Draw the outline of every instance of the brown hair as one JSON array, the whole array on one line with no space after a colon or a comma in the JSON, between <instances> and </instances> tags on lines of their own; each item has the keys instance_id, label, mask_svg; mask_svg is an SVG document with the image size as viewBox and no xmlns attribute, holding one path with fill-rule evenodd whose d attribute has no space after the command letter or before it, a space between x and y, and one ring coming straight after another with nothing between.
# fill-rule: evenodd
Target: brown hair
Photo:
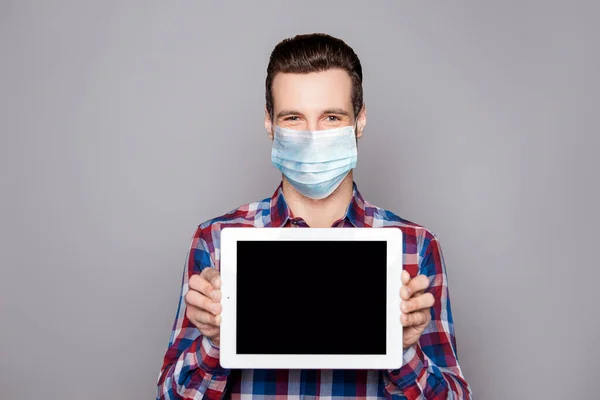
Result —
<instances>
[{"instance_id":1,"label":"brown hair","mask_svg":"<svg viewBox=\"0 0 600 400\"><path fill-rule=\"evenodd\" d=\"M299 35L286 39L277 44L271 54L267 69L266 86L266 109L273 120L273 105L272 84L276 73L304 73L319 72L337 68L347 71L352 81L352 101L355 117L359 113L363 105L362 70L360 61L353 49L340 39L321 33Z\"/></svg>"}]
</instances>

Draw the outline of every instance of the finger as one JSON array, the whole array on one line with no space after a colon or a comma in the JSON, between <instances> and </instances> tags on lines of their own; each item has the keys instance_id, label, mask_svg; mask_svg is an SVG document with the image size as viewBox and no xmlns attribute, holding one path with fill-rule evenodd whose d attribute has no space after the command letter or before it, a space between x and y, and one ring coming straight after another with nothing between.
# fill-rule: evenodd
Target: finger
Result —
<instances>
[{"instance_id":1,"label":"finger","mask_svg":"<svg viewBox=\"0 0 600 400\"><path fill-rule=\"evenodd\" d=\"M210 312L214 315L218 315L222 311L221 304L217 302L212 301L211 299L196 291L191 290L186 293L185 298L186 304L190 307L194 307L204 311Z\"/></svg>"},{"instance_id":2,"label":"finger","mask_svg":"<svg viewBox=\"0 0 600 400\"><path fill-rule=\"evenodd\" d=\"M415 312L407 314L402 314L401 320L403 327L418 326L423 326L429 324L430 320L431 320L431 316L429 311L418 311L420 312Z\"/></svg>"},{"instance_id":3,"label":"finger","mask_svg":"<svg viewBox=\"0 0 600 400\"><path fill-rule=\"evenodd\" d=\"M216 316L210 313L197 308L189 308L186 312L188 319L194 323L198 327L202 326L202 324L216 326L214 327L219 327L221 322L221 316L219 315Z\"/></svg>"},{"instance_id":4,"label":"finger","mask_svg":"<svg viewBox=\"0 0 600 400\"><path fill-rule=\"evenodd\" d=\"M434 306L435 302L435 298L432 293L426 292L412 299L411 300L411 304L412 302L416 303L413 306L415 311L418 310L428 310L430 309Z\"/></svg>"},{"instance_id":5,"label":"finger","mask_svg":"<svg viewBox=\"0 0 600 400\"><path fill-rule=\"evenodd\" d=\"M214 289L210 282L204 278L201 274L195 274L190 277L188 284L189 289L200 293L208 297Z\"/></svg>"},{"instance_id":6,"label":"finger","mask_svg":"<svg viewBox=\"0 0 600 400\"><path fill-rule=\"evenodd\" d=\"M412 293L410 290L409 286L405 285L404 284L401 288L400 292L400 296L402 300L406 301L410 299L412 294Z\"/></svg>"},{"instance_id":7,"label":"finger","mask_svg":"<svg viewBox=\"0 0 600 400\"><path fill-rule=\"evenodd\" d=\"M425 290L429 287L430 282L428 276L424 275L421 274L411 279L407 286L408 286L409 289L413 294Z\"/></svg>"},{"instance_id":8,"label":"finger","mask_svg":"<svg viewBox=\"0 0 600 400\"><path fill-rule=\"evenodd\" d=\"M218 272L216 278L210 276L214 274L211 272L206 273L213 283L207 278L207 276L203 275L204 271L209 270L216 271L211 268L207 268L200 274L192 275L189 280L188 285L190 289L197 291L203 294L208 297L211 297L213 301L219 302L221 299L220 284L220 280ZM214 286L216 282L217 286Z\"/></svg>"},{"instance_id":9,"label":"finger","mask_svg":"<svg viewBox=\"0 0 600 400\"><path fill-rule=\"evenodd\" d=\"M413 296L412 298L401 303L401 309L404 313L408 313L418 311L424 309L430 309L435 304L435 300L434 296L430 293L424 293L417 296Z\"/></svg>"},{"instance_id":10,"label":"finger","mask_svg":"<svg viewBox=\"0 0 600 400\"><path fill-rule=\"evenodd\" d=\"M410 275L407 270L402 270L401 276L401 280L403 285L407 285L409 282L411 278Z\"/></svg>"},{"instance_id":11,"label":"finger","mask_svg":"<svg viewBox=\"0 0 600 400\"><path fill-rule=\"evenodd\" d=\"M400 292L400 296L402 300L408 300L411 296L412 293L410 288L408 285L411 279L410 275L407 270L402 270L401 277L402 284Z\"/></svg>"},{"instance_id":12,"label":"finger","mask_svg":"<svg viewBox=\"0 0 600 400\"><path fill-rule=\"evenodd\" d=\"M220 272L213 268L208 267L210 268L206 268L201 272L201 276L209 282L210 282L212 286L216 289L220 289L221 281L220 276Z\"/></svg>"}]
</instances>

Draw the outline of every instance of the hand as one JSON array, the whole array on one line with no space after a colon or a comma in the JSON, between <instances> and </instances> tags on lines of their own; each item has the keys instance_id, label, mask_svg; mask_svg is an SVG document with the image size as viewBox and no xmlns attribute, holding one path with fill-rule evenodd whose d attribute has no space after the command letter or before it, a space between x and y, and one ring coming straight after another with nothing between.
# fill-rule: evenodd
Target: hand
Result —
<instances>
[{"instance_id":1,"label":"hand","mask_svg":"<svg viewBox=\"0 0 600 400\"><path fill-rule=\"evenodd\" d=\"M425 275L420 275L411 279L410 275L406 270L402 270L402 281L403 285L400 294L402 300L401 309L401 320L403 327L403 349L406 349L418 342L421 335L431 320L431 315L430 310L433 306L435 302L434 296L430 293L423 293L429 287L429 278Z\"/></svg>"},{"instance_id":2,"label":"hand","mask_svg":"<svg viewBox=\"0 0 600 400\"><path fill-rule=\"evenodd\" d=\"M213 268L205 268L200 274L196 274L191 276L188 283L189 289L185 296L186 306L186 317L198 328L202 335L208 337L216 347L220 346L221 303L221 281L219 272Z\"/></svg>"}]
</instances>

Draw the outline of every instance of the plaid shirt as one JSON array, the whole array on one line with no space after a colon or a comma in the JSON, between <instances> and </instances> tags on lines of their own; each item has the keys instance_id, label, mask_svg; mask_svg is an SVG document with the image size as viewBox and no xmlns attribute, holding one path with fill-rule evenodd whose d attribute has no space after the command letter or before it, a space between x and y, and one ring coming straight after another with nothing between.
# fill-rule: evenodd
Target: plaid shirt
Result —
<instances>
[{"instance_id":1,"label":"plaid shirt","mask_svg":"<svg viewBox=\"0 0 600 400\"><path fill-rule=\"evenodd\" d=\"M248 227L309 227L302 219L293 216L285 201L281 183L271 198L245 205L224 215L202 223L194 234L184 273L178 309L169 344L158 380L158 399L207 399L234 398L295 399L344 399L472 399L472 394L459 365L444 261L438 239L427 229L405 220L390 212L370 204L363 199L354 183L353 196L345 217L335 222L332 227L391 227L401 229L403 233L404 267L411 275L424 274L429 277L430 285L427 291L433 294L436 301L432 311L432 321L425 330L418 343L404 351L402 368L395 370L225 370L219 365L219 351L186 317L184 296L188 290L188 281L192 274L198 274L206 267L220 268L220 230L228 226Z\"/></svg>"}]
</instances>

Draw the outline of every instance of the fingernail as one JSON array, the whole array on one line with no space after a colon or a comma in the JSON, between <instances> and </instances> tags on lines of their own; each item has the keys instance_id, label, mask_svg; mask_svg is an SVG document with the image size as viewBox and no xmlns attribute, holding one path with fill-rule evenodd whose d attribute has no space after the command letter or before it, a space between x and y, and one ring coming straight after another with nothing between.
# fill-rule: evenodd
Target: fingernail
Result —
<instances>
[{"instance_id":1,"label":"fingernail","mask_svg":"<svg viewBox=\"0 0 600 400\"><path fill-rule=\"evenodd\" d=\"M212 304L210 307L211 311L213 314L217 314L219 311L219 309L220 305L218 304Z\"/></svg>"},{"instance_id":2,"label":"fingernail","mask_svg":"<svg viewBox=\"0 0 600 400\"><path fill-rule=\"evenodd\" d=\"M221 279L219 277L217 278L213 281L213 286L218 287L219 287L221 283Z\"/></svg>"},{"instance_id":3,"label":"fingernail","mask_svg":"<svg viewBox=\"0 0 600 400\"><path fill-rule=\"evenodd\" d=\"M219 315L216 317L216 321L217 325L220 325L222 317L221 319L221 315Z\"/></svg>"},{"instance_id":4,"label":"fingernail","mask_svg":"<svg viewBox=\"0 0 600 400\"><path fill-rule=\"evenodd\" d=\"M220 290L214 290L210 295L211 299L216 302L219 302L221 299L221 294Z\"/></svg>"},{"instance_id":5,"label":"fingernail","mask_svg":"<svg viewBox=\"0 0 600 400\"><path fill-rule=\"evenodd\" d=\"M405 312L409 311L409 306L411 305L407 302L403 302L402 305L403 309Z\"/></svg>"}]
</instances>

